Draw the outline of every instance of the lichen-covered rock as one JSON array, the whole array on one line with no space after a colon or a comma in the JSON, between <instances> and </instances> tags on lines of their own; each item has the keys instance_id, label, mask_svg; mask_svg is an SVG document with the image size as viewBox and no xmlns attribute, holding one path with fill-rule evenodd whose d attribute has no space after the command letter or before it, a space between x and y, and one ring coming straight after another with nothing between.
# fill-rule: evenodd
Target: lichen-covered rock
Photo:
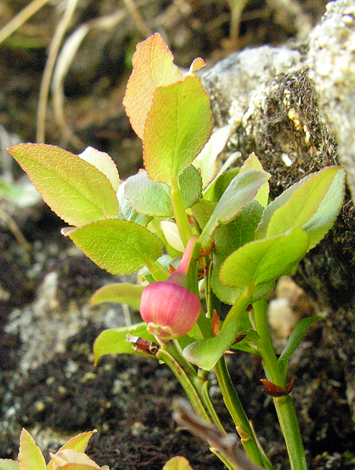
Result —
<instances>
[{"instance_id":1,"label":"lichen-covered rock","mask_svg":"<svg viewBox=\"0 0 355 470\"><path fill-rule=\"evenodd\" d=\"M246 50L232 55L201 74L204 85L211 96L213 113L217 127L232 121L236 125L226 151L240 151L243 160L253 151L259 157L265 169L272 174L270 181L272 195L276 196L284 189L307 174L329 165L342 163L346 169L348 184L355 200L355 2L351 0L339 0L328 4L325 16L304 41L274 48L267 46ZM343 451L342 438L354 435L355 411L355 324L354 320L355 302L355 235L354 206L348 191L345 204L335 226L319 246L310 252L300 265L296 279L315 301L325 318L311 338L302 345L292 359L291 370L297 377L296 386L293 393L301 416L302 435L306 443L323 442L326 452ZM319 459L313 462L317 468Z\"/></svg>"},{"instance_id":2,"label":"lichen-covered rock","mask_svg":"<svg viewBox=\"0 0 355 470\"><path fill-rule=\"evenodd\" d=\"M339 158L346 170L353 201L355 201L355 92L355 63L354 59L355 49L355 4L353 0L331 1L327 6L327 11L321 23L313 29L309 37L309 50L307 62L309 69L309 75L314 83L318 98L321 114L324 118L330 130L335 137L337 142Z\"/></svg>"}]
</instances>

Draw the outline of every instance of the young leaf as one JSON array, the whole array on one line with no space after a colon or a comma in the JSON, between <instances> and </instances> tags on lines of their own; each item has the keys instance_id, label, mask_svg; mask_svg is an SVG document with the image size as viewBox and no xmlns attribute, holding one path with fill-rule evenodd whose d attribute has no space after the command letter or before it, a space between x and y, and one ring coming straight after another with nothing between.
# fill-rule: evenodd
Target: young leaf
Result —
<instances>
[{"instance_id":1,"label":"young leaf","mask_svg":"<svg viewBox=\"0 0 355 470\"><path fill-rule=\"evenodd\" d=\"M267 237L284 233L291 228L304 226L316 213L321 203L325 197L336 175L340 169L339 167L328 167L316 173L299 188L296 190L287 203L277 210L273 215L267 229Z\"/></svg>"},{"instance_id":2,"label":"young leaf","mask_svg":"<svg viewBox=\"0 0 355 470\"><path fill-rule=\"evenodd\" d=\"M310 326L322 317L317 316L313 316L315 317L310 317L299 320L293 329L285 347L282 352L278 360L280 370L286 377L288 362L290 357L293 353L298 347L306 334Z\"/></svg>"},{"instance_id":3,"label":"young leaf","mask_svg":"<svg viewBox=\"0 0 355 470\"><path fill-rule=\"evenodd\" d=\"M74 450L78 452L85 452L86 449L89 441L92 436L98 431L96 430L92 430L94 431L89 431L81 433L73 437L58 450L61 451L66 449L70 449ZM49 470L49 468L46 469Z\"/></svg>"},{"instance_id":4,"label":"young leaf","mask_svg":"<svg viewBox=\"0 0 355 470\"><path fill-rule=\"evenodd\" d=\"M260 220L263 211L261 206L257 201L253 200L246 205L234 220L217 228L215 232L215 247L213 253L213 269L211 279L211 286L216 296L223 302L232 305L235 303L241 292L241 289L236 287L229 287L222 283L219 277L219 273L222 265L229 255L246 243L253 241L255 230Z\"/></svg>"},{"instance_id":5,"label":"young leaf","mask_svg":"<svg viewBox=\"0 0 355 470\"><path fill-rule=\"evenodd\" d=\"M107 177L95 167L78 156L54 146L39 144L22 144L9 148L10 154L14 157L26 172L36 188L53 211L67 223L79 227L94 221L116 217L118 212L118 204L116 193Z\"/></svg>"},{"instance_id":6,"label":"young leaf","mask_svg":"<svg viewBox=\"0 0 355 470\"><path fill-rule=\"evenodd\" d=\"M93 434L97 432L95 429L94 431L84 432L77 435L72 438L57 451L59 452L66 449L70 449L74 450L78 452L85 452L88 443ZM51 459L47 466L47 470L53 470L54 464L52 459Z\"/></svg>"},{"instance_id":7,"label":"young leaf","mask_svg":"<svg viewBox=\"0 0 355 470\"><path fill-rule=\"evenodd\" d=\"M116 283L114 284L106 285L97 290L93 295L90 300L90 305L97 305L106 302L111 302L120 304L124 303L127 304L136 310L140 310L140 300L142 292L144 288L144 285L139 285L127 283Z\"/></svg>"},{"instance_id":8,"label":"young leaf","mask_svg":"<svg viewBox=\"0 0 355 470\"><path fill-rule=\"evenodd\" d=\"M227 223L237 216L246 204L254 198L259 188L269 179L270 175L259 171L249 170L237 175L230 183L217 205L209 220L203 230L200 236L200 242L203 248L207 248L209 246L214 231L220 224Z\"/></svg>"},{"instance_id":9,"label":"young leaf","mask_svg":"<svg viewBox=\"0 0 355 470\"><path fill-rule=\"evenodd\" d=\"M127 199L128 199L134 210L142 214L158 217L173 217L174 213L171 201L171 191L169 185L160 183L154 183L148 176L146 171L141 171L126 180L124 192ZM190 164L179 177L179 181L185 208L191 207L198 199L202 190L202 183L201 178L197 170Z\"/></svg>"},{"instance_id":10,"label":"young leaf","mask_svg":"<svg viewBox=\"0 0 355 470\"><path fill-rule=\"evenodd\" d=\"M112 159L107 153L99 151L91 147L87 147L82 154L77 155L82 159L93 165L95 167L100 171L109 179L114 190L117 192L120 182L119 176L116 165Z\"/></svg>"},{"instance_id":11,"label":"young leaf","mask_svg":"<svg viewBox=\"0 0 355 470\"><path fill-rule=\"evenodd\" d=\"M36 445L34 440L27 430L23 429L20 436L20 445L19 454L18 458L20 466L20 470L46 470L46 465L45 460L41 451L37 445Z\"/></svg>"},{"instance_id":12,"label":"young leaf","mask_svg":"<svg viewBox=\"0 0 355 470\"><path fill-rule=\"evenodd\" d=\"M114 219L95 222L72 231L68 231L67 234L81 250L99 266L104 269L113 274L131 274L137 271L144 266L151 267L152 263L158 259L162 252L162 244L158 238L148 230L141 226L127 221Z\"/></svg>"},{"instance_id":13,"label":"young leaf","mask_svg":"<svg viewBox=\"0 0 355 470\"><path fill-rule=\"evenodd\" d=\"M0 459L0 470L20 470L20 466L18 462L10 459Z\"/></svg>"},{"instance_id":14,"label":"young leaf","mask_svg":"<svg viewBox=\"0 0 355 470\"><path fill-rule=\"evenodd\" d=\"M167 46L161 38L160 34L156 33L144 41L138 44L132 59L133 71L128 83L123 103L125 107L133 129L140 138L143 139L145 123L149 111L151 106L155 89L160 86L166 86L182 80L183 76L176 65L173 64L173 56Z\"/></svg>"},{"instance_id":15,"label":"young leaf","mask_svg":"<svg viewBox=\"0 0 355 470\"><path fill-rule=\"evenodd\" d=\"M244 163L240 170L240 174L248 170L254 170L264 172L267 174L264 170L259 160L253 152ZM254 199L264 208L267 206L269 194L269 186L267 180L259 189Z\"/></svg>"},{"instance_id":16,"label":"young leaf","mask_svg":"<svg viewBox=\"0 0 355 470\"><path fill-rule=\"evenodd\" d=\"M141 353L135 351L130 343L126 341L127 334L149 340L155 342L155 337L148 333L146 323L143 322L138 324L130 326L113 329L104 330L96 339L94 345L94 360L96 365L101 357L108 354L132 354L140 356L145 356Z\"/></svg>"},{"instance_id":17,"label":"young leaf","mask_svg":"<svg viewBox=\"0 0 355 470\"><path fill-rule=\"evenodd\" d=\"M261 240L253 241L244 245L227 258L222 267L220 273L220 277L222 282L231 287L268 286L282 275L289 273L296 267L298 263L308 251L309 237L307 233L300 228L296 228L285 234Z\"/></svg>"},{"instance_id":18,"label":"young leaf","mask_svg":"<svg viewBox=\"0 0 355 470\"><path fill-rule=\"evenodd\" d=\"M194 166L201 171L202 180L204 189L211 182L216 175L218 170L217 158L225 146L231 133L232 129L232 125L226 125L212 132L211 137L200 153L193 162Z\"/></svg>"},{"instance_id":19,"label":"young leaf","mask_svg":"<svg viewBox=\"0 0 355 470\"><path fill-rule=\"evenodd\" d=\"M190 66L189 71L189 75L191 75L195 73L197 71L206 66L206 64L202 58L198 57L194 59Z\"/></svg>"},{"instance_id":20,"label":"young leaf","mask_svg":"<svg viewBox=\"0 0 355 470\"><path fill-rule=\"evenodd\" d=\"M66 462L61 465L56 466L55 469L56 470L104 470L108 470L107 466L103 467L99 467L97 464L93 465L86 464L84 463Z\"/></svg>"},{"instance_id":21,"label":"young leaf","mask_svg":"<svg viewBox=\"0 0 355 470\"><path fill-rule=\"evenodd\" d=\"M174 222L163 220L160 224L162 230L167 243L174 249L181 253L185 251L185 248L183 243L177 226L175 222Z\"/></svg>"},{"instance_id":22,"label":"young leaf","mask_svg":"<svg viewBox=\"0 0 355 470\"><path fill-rule=\"evenodd\" d=\"M100 469L99 465L95 462L86 454L72 449L66 449L58 451L56 454L50 454L52 458L54 465L54 470L66 469L71 470L91 470Z\"/></svg>"},{"instance_id":23,"label":"young leaf","mask_svg":"<svg viewBox=\"0 0 355 470\"><path fill-rule=\"evenodd\" d=\"M184 457L178 456L171 459L164 465L163 470L193 470L188 461Z\"/></svg>"},{"instance_id":24,"label":"young leaf","mask_svg":"<svg viewBox=\"0 0 355 470\"><path fill-rule=\"evenodd\" d=\"M153 102L146 121L143 142L144 164L149 177L155 182L172 184L189 164L195 159L208 140L212 130L212 117L209 102L209 98L197 76L187 76L183 81L164 87L158 87L154 94Z\"/></svg>"}]
</instances>

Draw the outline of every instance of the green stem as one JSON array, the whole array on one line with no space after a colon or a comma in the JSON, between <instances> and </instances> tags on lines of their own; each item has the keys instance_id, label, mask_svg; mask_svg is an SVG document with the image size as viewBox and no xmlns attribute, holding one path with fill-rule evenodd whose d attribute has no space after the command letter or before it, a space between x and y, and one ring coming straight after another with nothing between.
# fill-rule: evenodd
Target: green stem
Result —
<instances>
[{"instance_id":1,"label":"green stem","mask_svg":"<svg viewBox=\"0 0 355 470\"><path fill-rule=\"evenodd\" d=\"M191 374L184 369L175 358L171 353L176 353L175 348L172 343L166 343L161 345L161 347L156 355L157 359L163 361L173 372L184 389L186 394L198 416L206 421L211 422L208 412L207 412L196 388L193 382Z\"/></svg>"},{"instance_id":2,"label":"green stem","mask_svg":"<svg viewBox=\"0 0 355 470\"><path fill-rule=\"evenodd\" d=\"M191 385L194 390L193 394L197 393L204 410L204 415L199 414L200 405L197 404L197 410L193 402L192 403L196 412L199 416L209 422L213 422L215 424L225 433L225 431L219 419L208 394L208 383L206 377L198 375L195 369L190 362L187 361L182 354L180 346L177 341L172 341L168 342L161 342L161 346L160 351L156 354L159 360L159 354L164 356L164 351L174 360L172 361L167 356L166 359L170 360L169 366L173 371L184 388L186 392L189 390L191 392ZM161 358L165 363L165 359ZM188 382L185 381L187 377ZM179 379L182 378L183 382Z\"/></svg>"},{"instance_id":3,"label":"green stem","mask_svg":"<svg viewBox=\"0 0 355 470\"><path fill-rule=\"evenodd\" d=\"M251 301L251 297L249 293L249 289L247 287L242 293L237 302L233 305L224 321L221 330L221 334L231 323L235 324L239 322L244 314Z\"/></svg>"},{"instance_id":4,"label":"green stem","mask_svg":"<svg viewBox=\"0 0 355 470\"><path fill-rule=\"evenodd\" d=\"M214 455L215 454L218 457L229 470L238 470L240 469L239 465L238 467L236 467L227 460L220 452L215 450L216 449L211 448L210 449Z\"/></svg>"},{"instance_id":5,"label":"green stem","mask_svg":"<svg viewBox=\"0 0 355 470\"><path fill-rule=\"evenodd\" d=\"M277 413L282 432L284 436L292 470L307 470L307 464L306 460L301 436L298 424L296 412L292 398L288 395L273 399Z\"/></svg>"},{"instance_id":6,"label":"green stem","mask_svg":"<svg viewBox=\"0 0 355 470\"><path fill-rule=\"evenodd\" d=\"M255 435L239 398L238 394L233 385L224 357L223 356L215 366L215 371L226 406L236 426L241 439L242 444L250 459L256 464L271 470L274 468L257 441Z\"/></svg>"},{"instance_id":7,"label":"green stem","mask_svg":"<svg viewBox=\"0 0 355 470\"><path fill-rule=\"evenodd\" d=\"M218 426L223 433L225 433L224 427L223 426L221 422L213 405L209 394L210 383L207 379L202 385L202 395L205 405L208 410L213 422Z\"/></svg>"},{"instance_id":8,"label":"green stem","mask_svg":"<svg viewBox=\"0 0 355 470\"><path fill-rule=\"evenodd\" d=\"M273 398L274 404L277 412L278 418L285 441L290 460L292 470L307 470L307 465L302 441L294 405L292 398L288 395L285 396ZM259 351L262 357L264 369L268 380L279 386L284 388L286 386L285 379L279 367L276 355L273 348L269 332L267 320L267 304L265 299L254 303L254 315L257 332L260 338L259 343Z\"/></svg>"},{"instance_id":9,"label":"green stem","mask_svg":"<svg viewBox=\"0 0 355 470\"><path fill-rule=\"evenodd\" d=\"M197 415L202 419L207 422L216 424L224 434L225 431L221 424L212 404L207 390L203 380L199 378L195 370L189 363L188 369L185 369L186 361L183 357L180 357L180 351L173 342L162 343L156 355L156 357L166 363L173 372L184 389ZM216 451L210 443L212 452L213 452L219 457L229 470L236 470L239 468L225 455L221 452ZM178 362L182 359L183 366ZM174 356L178 356L178 360L174 357ZM192 367L193 373L191 372Z\"/></svg>"},{"instance_id":10,"label":"green stem","mask_svg":"<svg viewBox=\"0 0 355 470\"><path fill-rule=\"evenodd\" d=\"M260 339L258 345L258 349L262 357L266 370L265 370L268 380L272 381L274 384L284 388L286 384L285 379L279 368L278 362L270 337L267 319L267 302L263 299L253 304L255 326Z\"/></svg>"},{"instance_id":11,"label":"green stem","mask_svg":"<svg viewBox=\"0 0 355 470\"><path fill-rule=\"evenodd\" d=\"M182 196L181 190L177 180L174 185L173 181L171 188L171 197L175 218L179 231L182 240L185 248L192 235L191 227L188 220L183 201Z\"/></svg>"}]
</instances>

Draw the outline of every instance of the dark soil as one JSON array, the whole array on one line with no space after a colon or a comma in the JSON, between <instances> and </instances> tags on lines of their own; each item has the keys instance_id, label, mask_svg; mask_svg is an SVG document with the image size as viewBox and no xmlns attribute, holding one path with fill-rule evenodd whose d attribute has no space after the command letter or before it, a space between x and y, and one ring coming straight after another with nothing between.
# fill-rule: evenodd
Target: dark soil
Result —
<instances>
[{"instance_id":1,"label":"dark soil","mask_svg":"<svg viewBox=\"0 0 355 470\"><path fill-rule=\"evenodd\" d=\"M64 317L74 310L82 311L94 290L113 279L88 260L72 250L72 243L59 234L62 223L42 204L22 209L4 203L4 209L10 213L31 246L27 252L4 222L0 226L0 286L9 296L0 298L0 459L17 457L20 427L29 429L42 449L54 451L69 437L76 433L97 428L99 432L92 439L87 453L101 465L108 464L111 470L161 469L169 457L185 455L195 470L224 468L217 458L211 455L206 445L177 428L171 417L171 401L184 393L169 370L152 360L130 357L104 358L95 369L92 358L92 343L104 326L98 319L99 314L85 317L77 331L67 337L60 352L49 351L47 360L40 355L40 347L35 361L24 371L22 360L28 346L18 330L9 328L10 320L26 315L26 308L32 309L47 274L57 273L58 283L55 305L47 308L49 317L55 311ZM51 105L47 117L47 141L77 153L90 145L107 152L114 158L123 178L137 171L141 164L141 145L131 129L121 104L130 68L128 64L136 43L144 38L131 16L127 15L126 21L116 29L102 32L92 31L85 40L65 81L66 117L69 126L83 145L63 136L54 118ZM348 366L335 350L324 347L326 337L332 334L325 322L313 330L293 360L292 373L298 378L293 393L299 412L301 429L311 470L354 468L350 462L355 454L355 431L349 408L344 372ZM46 59L46 49L58 22L58 14L53 1L30 20L35 37L30 37L30 28L24 27L0 47L0 123L9 134L17 134L20 141L36 141L36 113L40 83ZM218 0L182 1L178 9L171 1L142 2L141 14L148 28L163 33L180 66L187 67L195 57L202 56L210 66L230 51L228 43L230 14L227 1ZM277 469L287 469L287 459L272 403L262 392L259 380L263 376L260 364L255 358L239 354L229 359L233 380L260 439ZM275 21L275 12L262 0L251 0L243 12L238 47L252 47L264 44L282 44L295 37L294 25L281 25ZM113 12L118 7L107 0L100 2L86 0L81 3L70 31L89 20ZM325 10L325 0L296 1L315 25ZM217 387L212 387L213 399L229 432L234 432ZM7 21L28 2L6 1ZM22 174L15 164L11 169L16 180Z\"/></svg>"}]
</instances>

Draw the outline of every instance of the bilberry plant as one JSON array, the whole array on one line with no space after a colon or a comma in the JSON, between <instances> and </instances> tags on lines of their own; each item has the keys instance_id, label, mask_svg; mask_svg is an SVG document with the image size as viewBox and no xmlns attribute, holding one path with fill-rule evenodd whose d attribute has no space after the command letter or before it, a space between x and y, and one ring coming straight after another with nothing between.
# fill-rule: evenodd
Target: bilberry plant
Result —
<instances>
[{"instance_id":1,"label":"bilberry plant","mask_svg":"<svg viewBox=\"0 0 355 470\"><path fill-rule=\"evenodd\" d=\"M107 154L90 148L78 156L54 146L39 144L19 144L8 150L26 172L49 206L70 226L61 231L99 266L111 273L124 275L138 272L149 285L115 284L104 287L94 294L92 304L109 301L124 302L140 310L143 321L135 325L103 331L94 344L95 362L107 354L132 354L149 356L165 363L171 368L184 388L198 418L206 423L207 429L217 429L222 437L226 433L209 397L209 371L214 370L227 408L233 420L245 451L255 467L272 470L273 466L262 448L231 380L225 358L226 351L243 351L260 357L265 371L265 392L272 397L293 470L305 470L307 465L291 392L294 382L288 375L288 361L317 317L301 319L294 328L281 354L277 357L272 344L267 321L267 297L279 277L294 274L301 259L322 240L335 221L342 205L344 192L344 172L339 166L327 167L300 180L270 202L268 181L270 176L253 153L240 167L217 173L214 167L216 156L213 149L222 134L212 133L212 116L208 96L195 72L205 65L202 59L196 59L185 76L173 63L173 56L157 33L137 46L133 59L133 71L127 86L124 104L133 129L142 140L144 169L124 181L120 180L115 164ZM217 444L214 435L206 433L210 447L229 469L240 468L227 450ZM227 315L221 318L221 303L230 306Z\"/></svg>"}]
</instances>

